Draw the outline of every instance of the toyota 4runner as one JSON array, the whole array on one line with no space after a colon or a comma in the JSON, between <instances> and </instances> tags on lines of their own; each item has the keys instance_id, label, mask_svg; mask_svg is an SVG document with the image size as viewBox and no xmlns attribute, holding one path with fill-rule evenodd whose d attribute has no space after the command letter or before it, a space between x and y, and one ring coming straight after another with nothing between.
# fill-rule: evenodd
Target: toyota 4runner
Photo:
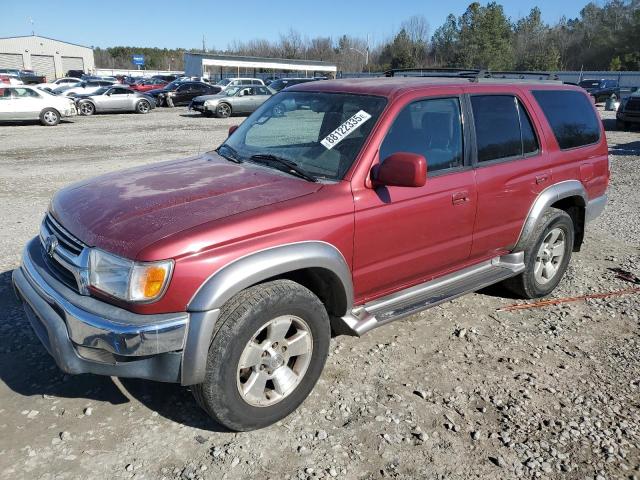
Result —
<instances>
[{"instance_id":1,"label":"toyota 4runner","mask_svg":"<svg viewBox=\"0 0 640 480\"><path fill-rule=\"evenodd\" d=\"M272 424L295 410L311 392L325 365L332 333L356 335L497 282L526 299L545 296L554 290L584 238L585 225L604 209L610 172L605 134L595 108L584 89L551 81L409 77L313 82L293 86L272 97L238 127L217 150L199 156L112 173L68 186L54 195L37 236L25 248L21 267L13 272L13 285L41 342L64 372L144 378L190 386L200 406L219 422L234 430L249 430Z\"/></svg>"}]
</instances>

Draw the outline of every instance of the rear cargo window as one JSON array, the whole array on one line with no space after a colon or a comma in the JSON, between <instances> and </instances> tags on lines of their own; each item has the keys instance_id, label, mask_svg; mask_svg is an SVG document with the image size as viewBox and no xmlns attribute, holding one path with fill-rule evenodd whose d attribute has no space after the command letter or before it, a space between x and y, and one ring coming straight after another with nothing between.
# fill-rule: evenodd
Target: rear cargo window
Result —
<instances>
[{"instance_id":1,"label":"rear cargo window","mask_svg":"<svg viewBox=\"0 0 640 480\"><path fill-rule=\"evenodd\" d=\"M578 91L560 90L539 90L532 93L542 109L552 129L561 149L568 149L592 144L597 142L600 137L600 123L587 96Z\"/></svg>"}]
</instances>

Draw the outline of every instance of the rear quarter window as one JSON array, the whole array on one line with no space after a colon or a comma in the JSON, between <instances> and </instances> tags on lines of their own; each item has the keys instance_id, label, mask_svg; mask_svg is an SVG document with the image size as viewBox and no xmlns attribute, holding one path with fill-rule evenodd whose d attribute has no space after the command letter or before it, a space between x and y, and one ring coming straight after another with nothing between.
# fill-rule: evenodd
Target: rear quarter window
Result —
<instances>
[{"instance_id":1,"label":"rear quarter window","mask_svg":"<svg viewBox=\"0 0 640 480\"><path fill-rule=\"evenodd\" d=\"M552 129L560 148L564 150L594 144L600 139L600 122L587 96L580 92L568 90L539 90L532 92L543 112Z\"/></svg>"}]
</instances>

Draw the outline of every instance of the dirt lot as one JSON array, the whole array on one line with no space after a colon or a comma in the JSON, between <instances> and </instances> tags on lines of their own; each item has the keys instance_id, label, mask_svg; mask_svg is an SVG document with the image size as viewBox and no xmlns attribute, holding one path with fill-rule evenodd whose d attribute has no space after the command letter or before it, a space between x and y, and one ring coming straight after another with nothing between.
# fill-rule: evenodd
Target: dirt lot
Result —
<instances>
[{"instance_id":1,"label":"dirt lot","mask_svg":"<svg viewBox=\"0 0 640 480\"><path fill-rule=\"evenodd\" d=\"M515 302L494 289L469 296L373 332L360 339L346 337L334 338L325 372L312 395L297 412L275 426L256 432L238 434L222 431L199 411L187 388L148 382L62 374L35 338L9 285L11 270L18 266L21 248L36 232L51 195L59 188L75 180L126 167L194 154L220 144L228 127L242 119L219 120L196 117L181 109L155 111L147 116L116 115L79 118L51 129L34 125L0 126L0 359L0 479L182 478L187 479L421 478L456 479L481 478L640 479L640 296L636 294L508 313L495 310ZM640 274L640 132L613 132L612 114L605 111L613 173L609 204L604 215L589 227L583 251L574 255L569 272L553 296L559 297L611 291L631 287L607 269L617 267Z\"/></svg>"}]
</instances>

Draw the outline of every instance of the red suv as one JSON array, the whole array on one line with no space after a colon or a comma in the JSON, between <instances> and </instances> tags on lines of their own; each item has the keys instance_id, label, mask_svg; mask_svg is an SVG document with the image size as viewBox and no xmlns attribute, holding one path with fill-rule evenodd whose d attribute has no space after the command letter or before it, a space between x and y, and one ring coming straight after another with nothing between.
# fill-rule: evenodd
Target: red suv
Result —
<instances>
[{"instance_id":1,"label":"red suv","mask_svg":"<svg viewBox=\"0 0 640 480\"><path fill-rule=\"evenodd\" d=\"M462 78L379 78L304 83L285 90L263 104L215 151L195 157L113 173L72 185L54 195L38 236L25 247L22 266L13 273L14 287L40 340L64 372L134 377L190 385L199 404L217 421L238 431L271 425L297 408L312 390L324 366L332 333L356 335L497 282L528 299L552 293L583 240L586 223L604 209L609 176L608 151L603 126L585 90L558 82Z\"/></svg>"}]
</instances>

